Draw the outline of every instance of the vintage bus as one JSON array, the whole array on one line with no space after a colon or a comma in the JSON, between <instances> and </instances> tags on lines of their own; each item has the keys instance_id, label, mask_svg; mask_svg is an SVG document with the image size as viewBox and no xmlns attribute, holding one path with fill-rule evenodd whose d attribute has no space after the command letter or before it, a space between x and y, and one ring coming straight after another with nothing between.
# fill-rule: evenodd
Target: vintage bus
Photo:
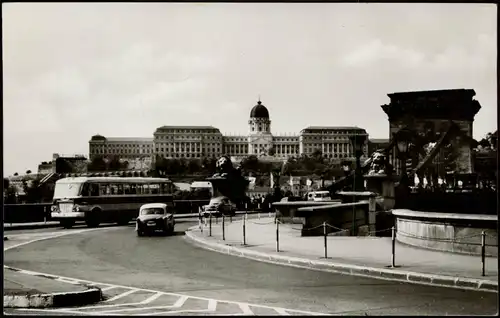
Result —
<instances>
[{"instance_id":1,"label":"vintage bus","mask_svg":"<svg viewBox=\"0 0 500 318\"><path fill-rule=\"evenodd\" d=\"M59 221L64 228L71 228L77 220L84 220L88 227L97 227L101 223L117 223L124 226L132 219L137 217L140 207L147 203L165 203L169 206L173 204L174 186L170 179L162 178L118 177L76 177L60 179L56 182L51 210L51 219Z\"/></svg>"}]
</instances>

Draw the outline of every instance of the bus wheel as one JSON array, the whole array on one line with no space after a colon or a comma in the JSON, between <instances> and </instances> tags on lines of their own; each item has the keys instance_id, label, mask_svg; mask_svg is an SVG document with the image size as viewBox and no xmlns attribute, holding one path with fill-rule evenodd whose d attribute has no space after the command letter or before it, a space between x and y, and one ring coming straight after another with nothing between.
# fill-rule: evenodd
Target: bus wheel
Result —
<instances>
[{"instance_id":1,"label":"bus wheel","mask_svg":"<svg viewBox=\"0 0 500 318\"><path fill-rule=\"evenodd\" d=\"M73 220L62 220L61 222L60 220L60 224L63 228L67 229L72 228L75 223L75 221Z\"/></svg>"},{"instance_id":2,"label":"bus wheel","mask_svg":"<svg viewBox=\"0 0 500 318\"><path fill-rule=\"evenodd\" d=\"M85 220L85 222L87 226L92 228L94 227L98 227L100 223L98 218L99 216L100 210L92 210L92 212L86 215Z\"/></svg>"}]
</instances>

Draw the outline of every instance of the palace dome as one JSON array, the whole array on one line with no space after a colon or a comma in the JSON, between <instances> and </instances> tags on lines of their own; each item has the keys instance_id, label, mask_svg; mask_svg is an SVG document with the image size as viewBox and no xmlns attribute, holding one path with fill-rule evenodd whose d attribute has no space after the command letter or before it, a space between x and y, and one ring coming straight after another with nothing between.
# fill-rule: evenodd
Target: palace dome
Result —
<instances>
[{"instance_id":1,"label":"palace dome","mask_svg":"<svg viewBox=\"0 0 500 318\"><path fill-rule=\"evenodd\" d=\"M259 100L257 104L252 109L250 115L251 118L269 118L269 113L267 108L263 105L262 104L260 100Z\"/></svg>"}]
</instances>

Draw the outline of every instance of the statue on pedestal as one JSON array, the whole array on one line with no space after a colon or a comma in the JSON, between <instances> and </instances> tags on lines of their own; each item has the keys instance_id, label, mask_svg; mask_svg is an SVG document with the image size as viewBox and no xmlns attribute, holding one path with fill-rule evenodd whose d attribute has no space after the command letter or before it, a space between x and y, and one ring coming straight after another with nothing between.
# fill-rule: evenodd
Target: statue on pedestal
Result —
<instances>
[{"instance_id":1,"label":"statue on pedestal","mask_svg":"<svg viewBox=\"0 0 500 318\"><path fill-rule=\"evenodd\" d=\"M384 151L380 150L376 150L372 155L372 161L369 169L368 176L379 175L387 175L387 176L391 175L393 171L393 167L388 161L388 159Z\"/></svg>"},{"instance_id":2,"label":"statue on pedestal","mask_svg":"<svg viewBox=\"0 0 500 318\"><path fill-rule=\"evenodd\" d=\"M206 180L211 182L214 190L214 197L221 196L226 196L232 201L237 204L241 202L245 199L245 193L248 186L249 182L246 178L242 176L241 169L240 167L234 168L230 158L227 156L221 156L216 163L217 172L211 177Z\"/></svg>"}]
</instances>

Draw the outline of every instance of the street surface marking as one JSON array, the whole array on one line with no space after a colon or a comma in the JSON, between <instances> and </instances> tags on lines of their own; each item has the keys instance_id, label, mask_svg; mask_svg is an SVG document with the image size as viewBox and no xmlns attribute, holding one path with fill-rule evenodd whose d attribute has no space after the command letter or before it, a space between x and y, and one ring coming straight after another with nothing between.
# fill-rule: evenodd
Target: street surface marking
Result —
<instances>
[{"instance_id":1,"label":"street surface marking","mask_svg":"<svg viewBox=\"0 0 500 318\"><path fill-rule=\"evenodd\" d=\"M20 269L4 265L4 269L16 271L19 273L47 278L70 284L93 285L100 288L103 292L112 291L116 289L124 289L125 291L118 290L119 294L112 297L103 302L106 305L92 305L79 307L47 309L25 308L15 309L20 312L23 311L85 315L120 315L120 312L135 312L131 315L151 316L149 315L173 315L181 313L207 315L253 315L251 308L256 308L265 309L281 315L291 315L289 313L311 315L329 315L324 313L313 312L261 305L225 300L219 300L197 296L193 296L177 293L154 290L86 280ZM47 233L43 233L43 236L37 233L32 236L37 238L11 246L5 247L5 251L40 241L75 234L79 234L97 230L110 229L119 229L119 227L112 227L108 228L86 229L65 232L56 234L50 233L47 237ZM207 302L205 309L191 308L185 303L189 300ZM223 312L217 314L217 307L218 303L226 305L231 305L231 313ZM112 303L129 295L134 295L134 301L126 303ZM139 291L143 293L148 293L145 299L136 300L139 296ZM161 302L156 306L144 307L153 302ZM155 311L155 309L180 309L171 311ZM18 234L23 236L30 240L30 235ZM173 296L176 300L173 305L171 299ZM116 308L116 310L104 310L106 309ZM168 304L163 302L168 300ZM139 306L134 308L131 306Z\"/></svg>"},{"instance_id":2,"label":"street surface marking","mask_svg":"<svg viewBox=\"0 0 500 318\"><path fill-rule=\"evenodd\" d=\"M18 311L24 311L86 315L118 315L123 314L144 316L155 315L172 315L184 313L188 314L217 315L221 314L236 315L255 315L251 308L257 308L269 310L271 315L273 313L280 315L300 314L311 315L328 315L324 313L312 312L261 305L253 304L242 302L223 300L219 300L196 296L192 296L176 293L145 289L84 280L18 269L14 269L21 273L37 276L41 276L50 277L60 281L68 283L91 284L109 291L118 289L118 294L97 305L91 305L79 307L47 309L23 308L15 309ZM206 302L205 309L195 308L191 308L186 303L189 299L193 300ZM130 295L146 298L126 303L111 303ZM218 313L217 310L218 304L231 305L231 313L224 312ZM156 302L159 304L152 306L144 306ZM14 268L3 265L7 269L12 269ZM140 296L138 292L147 293ZM172 297L176 300L172 303Z\"/></svg>"},{"instance_id":3,"label":"street surface marking","mask_svg":"<svg viewBox=\"0 0 500 318\"><path fill-rule=\"evenodd\" d=\"M140 303L141 305L150 303L151 302L157 299L161 296L163 295L160 293L158 293L152 296Z\"/></svg>"},{"instance_id":4,"label":"street surface marking","mask_svg":"<svg viewBox=\"0 0 500 318\"><path fill-rule=\"evenodd\" d=\"M246 304L239 304L240 309L242 310L242 314L247 315L254 315L254 314L250 309L250 307Z\"/></svg>"},{"instance_id":5,"label":"street surface marking","mask_svg":"<svg viewBox=\"0 0 500 318\"><path fill-rule=\"evenodd\" d=\"M181 296L176 302L173 306L175 308L183 307L181 306L187 301L188 297L186 296Z\"/></svg>"},{"instance_id":6,"label":"street surface marking","mask_svg":"<svg viewBox=\"0 0 500 318\"><path fill-rule=\"evenodd\" d=\"M106 300L103 302L111 302L113 301L121 298L136 292L140 290L137 289L133 289L118 295L112 298Z\"/></svg>"}]
</instances>

